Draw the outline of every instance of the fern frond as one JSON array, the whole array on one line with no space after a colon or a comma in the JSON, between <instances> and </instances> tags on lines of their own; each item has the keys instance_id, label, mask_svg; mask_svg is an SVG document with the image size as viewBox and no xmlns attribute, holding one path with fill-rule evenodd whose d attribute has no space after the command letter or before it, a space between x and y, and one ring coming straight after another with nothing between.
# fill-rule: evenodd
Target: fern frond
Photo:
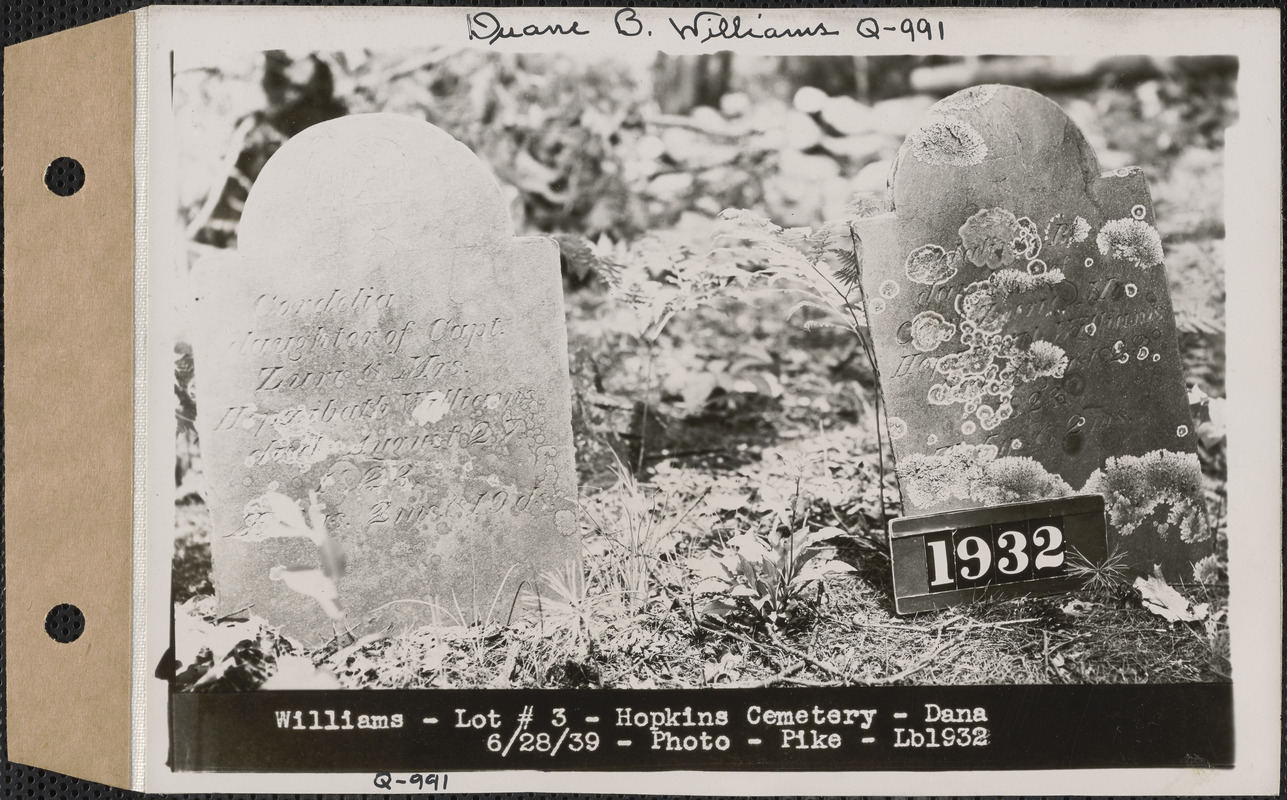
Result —
<instances>
[{"instance_id":1,"label":"fern frond","mask_svg":"<svg viewBox=\"0 0 1287 800\"><path fill-rule=\"evenodd\" d=\"M860 192L851 197L843 210L845 219L850 220L861 219L885 213L889 210L888 205L883 196L877 193L867 192Z\"/></svg>"},{"instance_id":2,"label":"fern frond","mask_svg":"<svg viewBox=\"0 0 1287 800\"><path fill-rule=\"evenodd\" d=\"M569 274L583 280L595 273L601 272L601 261L593 252L589 243L581 235L566 233L555 234L566 270Z\"/></svg>"},{"instance_id":3,"label":"fern frond","mask_svg":"<svg viewBox=\"0 0 1287 800\"><path fill-rule=\"evenodd\" d=\"M835 277L846 289L851 289L858 285L861 275L861 265L858 257L853 247L841 249L834 249L829 252L838 265L833 271Z\"/></svg>"}]
</instances>

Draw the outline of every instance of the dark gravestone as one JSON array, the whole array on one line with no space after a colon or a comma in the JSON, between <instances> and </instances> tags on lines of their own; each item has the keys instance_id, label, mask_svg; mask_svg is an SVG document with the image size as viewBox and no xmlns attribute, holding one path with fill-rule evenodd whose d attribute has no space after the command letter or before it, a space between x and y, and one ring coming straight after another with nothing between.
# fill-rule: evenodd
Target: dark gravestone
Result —
<instances>
[{"instance_id":1,"label":"dark gravestone","mask_svg":"<svg viewBox=\"0 0 1287 800\"><path fill-rule=\"evenodd\" d=\"M544 571L563 570L579 557L565 333L557 246L548 239L516 239L497 184L474 154L441 130L411 118L378 113L317 124L290 141L268 162L245 204L237 253L208 259L197 267L192 336L199 392L199 427L213 523L214 580L221 614L248 608L291 635L311 644L345 630L364 631L423 624L504 620L521 586L537 586Z\"/></svg>"},{"instance_id":2,"label":"dark gravestone","mask_svg":"<svg viewBox=\"0 0 1287 800\"><path fill-rule=\"evenodd\" d=\"M1111 544L1139 571L1160 565L1169 578L1191 579L1190 564L1211 550L1204 517L1202 479L1180 362L1162 252L1144 174L1135 168L1100 174L1095 155L1076 126L1057 105L1033 91L989 84L964 90L937 103L905 140L890 180L892 212L856 222L864 259L863 285L905 510L910 515L1095 492L1105 497Z\"/></svg>"}]
</instances>

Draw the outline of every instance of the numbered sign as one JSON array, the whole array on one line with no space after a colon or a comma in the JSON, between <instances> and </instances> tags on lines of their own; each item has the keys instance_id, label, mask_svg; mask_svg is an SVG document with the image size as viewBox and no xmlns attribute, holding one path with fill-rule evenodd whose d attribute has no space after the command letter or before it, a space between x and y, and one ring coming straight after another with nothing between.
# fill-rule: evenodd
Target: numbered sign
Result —
<instances>
[{"instance_id":1,"label":"numbered sign","mask_svg":"<svg viewBox=\"0 0 1287 800\"><path fill-rule=\"evenodd\" d=\"M902 614L930 610L977 600L1052 593L1079 588L1082 582L1069 568L1074 555L1092 563L1102 562L1107 552L1104 503L1100 494L893 519L889 533L896 612Z\"/></svg>"}]
</instances>

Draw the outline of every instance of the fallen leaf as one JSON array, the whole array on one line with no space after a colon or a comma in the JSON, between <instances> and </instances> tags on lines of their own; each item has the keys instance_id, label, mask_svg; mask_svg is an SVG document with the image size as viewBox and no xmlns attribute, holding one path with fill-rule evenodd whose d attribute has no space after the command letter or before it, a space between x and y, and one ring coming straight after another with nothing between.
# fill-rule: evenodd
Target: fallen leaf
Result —
<instances>
[{"instance_id":1,"label":"fallen leaf","mask_svg":"<svg viewBox=\"0 0 1287 800\"><path fill-rule=\"evenodd\" d=\"M1140 577L1135 580L1134 587L1140 592L1145 608L1151 612L1171 622L1191 622L1205 619L1210 610L1206 603L1196 607L1186 598L1164 581L1154 576L1147 578Z\"/></svg>"}]
</instances>

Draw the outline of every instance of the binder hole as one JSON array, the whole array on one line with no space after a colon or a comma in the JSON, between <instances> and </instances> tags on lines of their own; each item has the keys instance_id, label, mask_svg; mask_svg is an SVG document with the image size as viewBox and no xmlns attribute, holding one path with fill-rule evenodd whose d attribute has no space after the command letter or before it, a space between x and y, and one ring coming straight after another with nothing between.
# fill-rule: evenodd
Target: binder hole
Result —
<instances>
[{"instance_id":1,"label":"binder hole","mask_svg":"<svg viewBox=\"0 0 1287 800\"><path fill-rule=\"evenodd\" d=\"M79 608L71 604L63 603L52 608L48 613L45 620L45 632L58 643L71 643L80 637L85 628L85 617Z\"/></svg>"},{"instance_id":2,"label":"binder hole","mask_svg":"<svg viewBox=\"0 0 1287 800\"><path fill-rule=\"evenodd\" d=\"M52 161L45 171L44 180L45 184L50 191L57 195L65 197L77 193L85 184L85 171L82 165L75 159L68 157L59 157Z\"/></svg>"}]
</instances>

